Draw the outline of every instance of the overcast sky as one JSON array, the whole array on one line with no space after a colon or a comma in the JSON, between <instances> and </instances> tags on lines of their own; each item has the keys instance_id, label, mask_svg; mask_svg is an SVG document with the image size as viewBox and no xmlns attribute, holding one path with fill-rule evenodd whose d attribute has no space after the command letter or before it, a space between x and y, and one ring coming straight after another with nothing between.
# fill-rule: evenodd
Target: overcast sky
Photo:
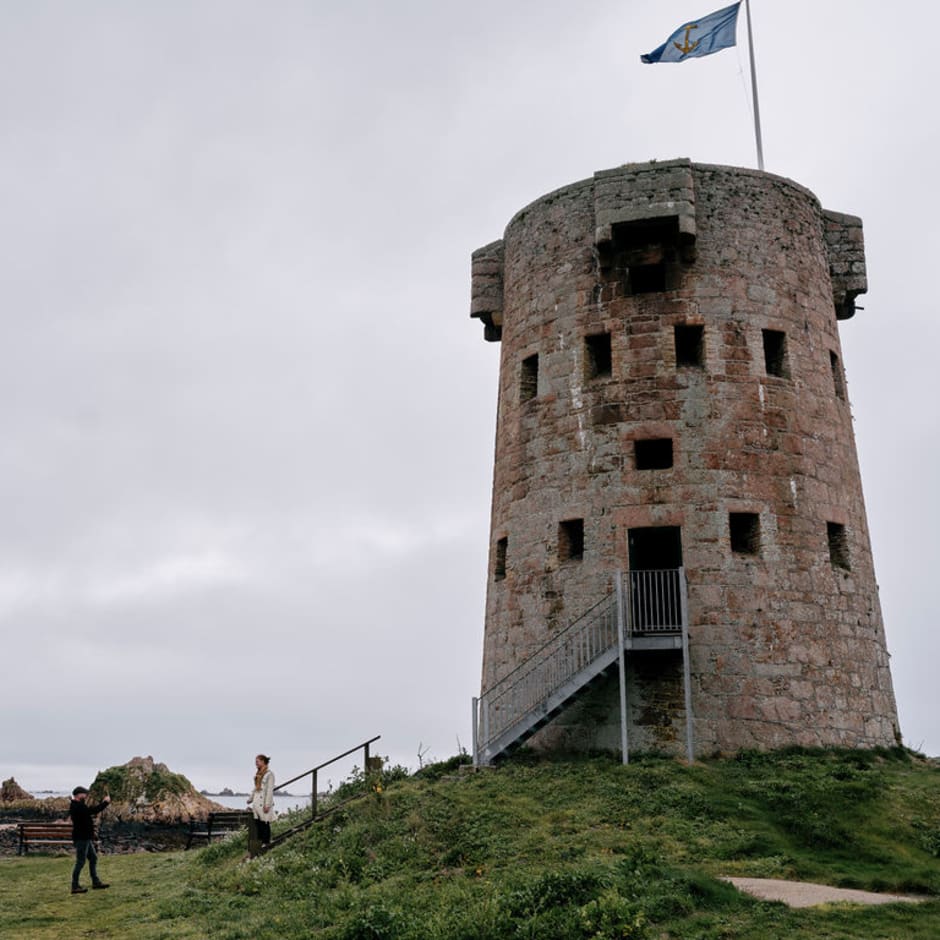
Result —
<instances>
[{"instance_id":1,"label":"overcast sky","mask_svg":"<svg viewBox=\"0 0 940 940\"><path fill-rule=\"evenodd\" d=\"M468 316L470 251L498 237L515 211L547 191L625 162L685 157L704 162L755 167L744 16L738 24L739 47L687 63L646 66L639 61L685 20L717 10L720 1L488 0L457 4L437 0L72 2L0 1L0 304L4 325L0 374L0 614L2 629L0 772L35 790L88 783L97 770L148 753L203 787L245 786L257 751L270 753L281 780L378 733L378 752L411 767L470 748L470 699L479 689L499 349ZM940 631L931 600L940 523L936 370L940 333L929 275L940 253L935 90L940 86L940 8L924 1L886 6L869 0L752 0L766 168L811 188L827 208L864 217L870 288L856 317L840 326L901 726L907 745L940 754Z\"/></svg>"}]
</instances>

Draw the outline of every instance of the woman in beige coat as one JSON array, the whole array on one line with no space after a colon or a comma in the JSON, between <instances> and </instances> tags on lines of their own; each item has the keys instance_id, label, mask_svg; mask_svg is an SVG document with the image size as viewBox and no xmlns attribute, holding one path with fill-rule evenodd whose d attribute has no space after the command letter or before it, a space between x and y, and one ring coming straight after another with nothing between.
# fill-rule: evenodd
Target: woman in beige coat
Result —
<instances>
[{"instance_id":1,"label":"woman in beige coat","mask_svg":"<svg viewBox=\"0 0 940 940\"><path fill-rule=\"evenodd\" d=\"M274 792L275 780L273 772L269 769L270 757L260 754L255 757L256 772L252 794L248 802L257 823L258 836L263 846L269 845L271 838L270 822L275 818L274 803Z\"/></svg>"}]
</instances>

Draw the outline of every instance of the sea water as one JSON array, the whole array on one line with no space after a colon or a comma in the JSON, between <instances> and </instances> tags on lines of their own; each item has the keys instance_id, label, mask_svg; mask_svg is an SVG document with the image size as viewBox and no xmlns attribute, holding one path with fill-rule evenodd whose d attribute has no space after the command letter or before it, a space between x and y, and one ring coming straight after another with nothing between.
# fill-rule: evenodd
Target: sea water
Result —
<instances>
[{"instance_id":1,"label":"sea water","mask_svg":"<svg viewBox=\"0 0 940 940\"><path fill-rule=\"evenodd\" d=\"M305 809L309 808L311 800L310 795L295 795L275 793L274 800L276 812L280 815L298 808ZM206 798L229 809L248 809L248 795L224 795L200 794ZM39 799L44 799L50 797L70 797L70 791L38 791L33 794Z\"/></svg>"},{"instance_id":2,"label":"sea water","mask_svg":"<svg viewBox=\"0 0 940 940\"><path fill-rule=\"evenodd\" d=\"M310 807L311 795L287 795L275 793L274 798L275 811L279 814L283 814L291 810L299 808L305 809ZM249 796L245 795L221 795L203 794L206 798L231 809L247 809Z\"/></svg>"}]
</instances>

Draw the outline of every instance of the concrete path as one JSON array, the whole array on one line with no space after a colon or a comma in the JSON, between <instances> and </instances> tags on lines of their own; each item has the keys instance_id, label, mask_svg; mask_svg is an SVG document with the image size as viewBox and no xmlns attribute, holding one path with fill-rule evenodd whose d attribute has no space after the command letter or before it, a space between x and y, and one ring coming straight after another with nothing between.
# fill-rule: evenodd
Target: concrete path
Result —
<instances>
[{"instance_id":1,"label":"concrete path","mask_svg":"<svg viewBox=\"0 0 940 940\"><path fill-rule=\"evenodd\" d=\"M818 884L772 879L725 877L724 880L732 884L739 890L762 900L780 901L793 908L804 908L830 903L880 904L906 902L915 904L929 899L924 897L877 893L850 889L842 889Z\"/></svg>"}]
</instances>

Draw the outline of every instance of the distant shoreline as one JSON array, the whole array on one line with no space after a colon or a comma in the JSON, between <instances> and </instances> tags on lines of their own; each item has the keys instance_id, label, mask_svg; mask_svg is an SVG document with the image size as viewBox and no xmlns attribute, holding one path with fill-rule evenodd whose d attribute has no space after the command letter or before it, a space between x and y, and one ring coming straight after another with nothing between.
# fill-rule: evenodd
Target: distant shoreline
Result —
<instances>
[{"instance_id":1,"label":"distant shoreline","mask_svg":"<svg viewBox=\"0 0 940 940\"><path fill-rule=\"evenodd\" d=\"M252 793L246 792L234 792L230 791L212 792L205 790L200 790L199 792L202 796L211 797L250 797ZM296 798L305 798L307 794L295 794L288 792L277 791L275 795L279 797Z\"/></svg>"}]
</instances>

